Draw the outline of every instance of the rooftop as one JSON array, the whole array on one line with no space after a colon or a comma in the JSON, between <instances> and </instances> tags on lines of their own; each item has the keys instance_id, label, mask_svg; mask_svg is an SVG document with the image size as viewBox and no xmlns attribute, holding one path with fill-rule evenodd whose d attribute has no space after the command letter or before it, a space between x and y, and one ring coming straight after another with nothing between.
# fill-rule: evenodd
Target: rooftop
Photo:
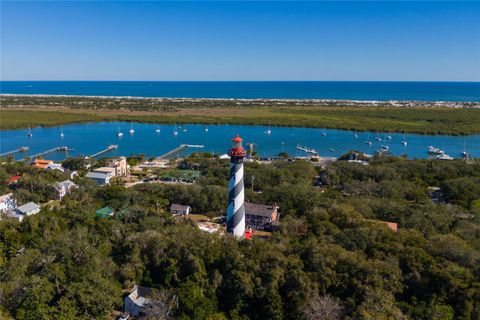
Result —
<instances>
[{"instance_id":1,"label":"rooftop","mask_svg":"<svg viewBox=\"0 0 480 320\"><path fill-rule=\"evenodd\" d=\"M178 204L172 204L171 206L171 210L179 211L181 211L179 210L184 211L190 208L190 206Z\"/></svg>"},{"instance_id":2,"label":"rooftop","mask_svg":"<svg viewBox=\"0 0 480 320\"><path fill-rule=\"evenodd\" d=\"M16 210L22 212L20 213L24 213L32 211L40 208L41 207L37 204L33 202L29 202L29 203L23 205L16 208Z\"/></svg>"},{"instance_id":3,"label":"rooftop","mask_svg":"<svg viewBox=\"0 0 480 320\"><path fill-rule=\"evenodd\" d=\"M107 173L99 172L91 171L93 172L89 172L84 176L88 178L99 179L106 179L108 178L108 174Z\"/></svg>"},{"instance_id":4,"label":"rooftop","mask_svg":"<svg viewBox=\"0 0 480 320\"><path fill-rule=\"evenodd\" d=\"M245 213L247 214L264 216L269 217L273 214L272 213L278 209L278 207L271 205L267 205L251 203L245 202Z\"/></svg>"}]
</instances>

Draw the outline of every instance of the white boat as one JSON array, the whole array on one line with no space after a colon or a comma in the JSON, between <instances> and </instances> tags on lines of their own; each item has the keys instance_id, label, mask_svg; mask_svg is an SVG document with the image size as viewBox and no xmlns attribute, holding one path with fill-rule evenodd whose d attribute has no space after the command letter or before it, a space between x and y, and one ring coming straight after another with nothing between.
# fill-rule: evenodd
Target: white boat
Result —
<instances>
[{"instance_id":1,"label":"white boat","mask_svg":"<svg viewBox=\"0 0 480 320\"><path fill-rule=\"evenodd\" d=\"M453 157L449 156L448 154L442 153L441 155L437 155L436 159L437 158L439 160L453 160Z\"/></svg>"},{"instance_id":2,"label":"white boat","mask_svg":"<svg viewBox=\"0 0 480 320\"><path fill-rule=\"evenodd\" d=\"M336 150L333 148L329 148L330 153L331 152L334 152Z\"/></svg>"},{"instance_id":3,"label":"white boat","mask_svg":"<svg viewBox=\"0 0 480 320\"><path fill-rule=\"evenodd\" d=\"M270 126L270 122L268 128L265 132L265 134L270 135L272 132Z\"/></svg>"},{"instance_id":4,"label":"white boat","mask_svg":"<svg viewBox=\"0 0 480 320\"><path fill-rule=\"evenodd\" d=\"M392 136L388 135L385 137L389 140L393 139L392 138Z\"/></svg>"},{"instance_id":5,"label":"white boat","mask_svg":"<svg viewBox=\"0 0 480 320\"><path fill-rule=\"evenodd\" d=\"M27 136L30 137L34 136L33 135L31 131L30 125L29 124L28 129Z\"/></svg>"},{"instance_id":6,"label":"white boat","mask_svg":"<svg viewBox=\"0 0 480 320\"><path fill-rule=\"evenodd\" d=\"M364 143L370 146L372 145L372 142L371 141L367 141Z\"/></svg>"},{"instance_id":7,"label":"white boat","mask_svg":"<svg viewBox=\"0 0 480 320\"><path fill-rule=\"evenodd\" d=\"M135 132L135 130L133 128L133 124L131 124L131 127L129 131L130 134L134 134Z\"/></svg>"},{"instance_id":8,"label":"white boat","mask_svg":"<svg viewBox=\"0 0 480 320\"><path fill-rule=\"evenodd\" d=\"M62 139L64 137L63 128L64 127L61 127L61 131L60 136Z\"/></svg>"},{"instance_id":9,"label":"white boat","mask_svg":"<svg viewBox=\"0 0 480 320\"><path fill-rule=\"evenodd\" d=\"M322 131L321 135L323 136L327 136L327 133L324 131Z\"/></svg>"},{"instance_id":10,"label":"white boat","mask_svg":"<svg viewBox=\"0 0 480 320\"><path fill-rule=\"evenodd\" d=\"M173 133L173 135L177 136L178 134L178 130L176 126L175 127Z\"/></svg>"},{"instance_id":11,"label":"white boat","mask_svg":"<svg viewBox=\"0 0 480 320\"><path fill-rule=\"evenodd\" d=\"M401 143L405 146L407 146L407 144L408 144L405 136L405 132L403 132L403 139Z\"/></svg>"},{"instance_id":12,"label":"white boat","mask_svg":"<svg viewBox=\"0 0 480 320\"><path fill-rule=\"evenodd\" d=\"M434 146L429 146L428 149L428 154L433 155L443 155L444 153L444 151L438 148L432 147Z\"/></svg>"},{"instance_id":13,"label":"white boat","mask_svg":"<svg viewBox=\"0 0 480 320\"><path fill-rule=\"evenodd\" d=\"M118 128L117 135L117 137L122 137L123 135L123 134L120 130L120 128Z\"/></svg>"},{"instance_id":14,"label":"white boat","mask_svg":"<svg viewBox=\"0 0 480 320\"><path fill-rule=\"evenodd\" d=\"M209 131L208 127L205 127L204 131L205 129L205 132L207 132Z\"/></svg>"},{"instance_id":15,"label":"white boat","mask_svg":"<svg viewBox=\"0 0 480 320\"><path fill-rule=\"evenodd\" d=\"M160 133L161 131L159 127L157 126L155 130L156 133Z\"/></svg>"},{"instance_id":16,"label":"white boat","mask_svg":"<svg viewBox=\"0 0 480 320\"><path fill-rule=\"evenodd\" d=\"M355 139L358 138L358 134L356 133L356 129L354 132L354 137Z\"/></svg>"},{"instance_id":17,"label":"white boat","mask_svg":"<svg viewBox=\"0 0 480 320\"><path fill-rule=\"evenodd\" d=\"M382 145L381 148L382 150L387 151L389 150L389 146L385 145Z\"/></svg>"},{"instance_id":18,"label":"white boat","mask_svg":"<svg viewBox=\"0 0 480 320\"><path fill-rule=\"evenodd\" d=\"M184 129L181 131L186 132L188 131L187 128L182 128Z\"/></svg>"}]
</instances>

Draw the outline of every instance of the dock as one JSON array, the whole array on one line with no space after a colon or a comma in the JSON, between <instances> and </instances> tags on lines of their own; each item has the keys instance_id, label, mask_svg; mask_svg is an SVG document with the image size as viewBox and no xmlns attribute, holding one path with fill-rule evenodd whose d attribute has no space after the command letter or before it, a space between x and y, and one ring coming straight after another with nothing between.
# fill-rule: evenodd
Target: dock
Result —
<instances>
[{"instance_id":1,"label":"dock","mask_svg":"<svg viewBox=\"0 0 480 320\"><path fill-rule=\"evenodd\" d=\"M3 153L0 154L0 158L3 157L10 155L11 155L22 152L27 152L29 149L29 147L23 146L22 147Z\"/></svg>"},{"instance_id":2,"label":"dock","mask_svg":"<svg viewBox=\"0 0 480 320\"><path fill-rule=\"evenodd\" d=\"M202 148L205 146L203 145L195 145L185 144L181 144L181 145L173 149L158 157L157 156L157 160L165 159L167 157L174 154L182 151L188 148Z\"/></svg>"},{"instance_id":3,"label":"dock","mask_svg":"<svg viewBox=\"0 0 480 320\"><path fill-rule=\"evenodd\" d=\"M105 153L109 152L118 148L118 145L109 145L107 148L100 151L89 156L90 158L94 158Z\"/></svg>"},{"instance_id":4,"label":"dock","mask_svg":"<svg viewBox=\"0 0 480 320\"><path fill-rule=\"evenodd\" d=\"M59 146L61 147L55 147L39 153L31 155L28 157L21 160L21 161L25 161L29 159L36 159L41 156L54 152L68 152L70 149L68 147L64 146Z\"/></svg>"}]
</instances>

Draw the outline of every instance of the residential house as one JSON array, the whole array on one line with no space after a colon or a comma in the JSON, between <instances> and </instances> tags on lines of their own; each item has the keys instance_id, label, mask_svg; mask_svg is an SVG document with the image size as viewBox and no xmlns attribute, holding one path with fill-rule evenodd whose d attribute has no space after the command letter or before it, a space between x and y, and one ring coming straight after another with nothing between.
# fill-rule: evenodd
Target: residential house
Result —
<instances>
[{"instance_id":1,"label":"residential house","mask_svg":"<svg viewBox=\"0 0 480 320\"><path fill-rule=\"evenodd\" d=\"M21 176L17 175L11 177L6 180L5 179L5 184L9 185L16 184L21 178Z\"/></svg>"},{"instance_id":2,"label":"residential house","mask_svg":"<svg viewBox=\"0 0 480 320\"><path fill-rule=\"evenodd\" d=\"M114 210L111 208L107 206L107 207L102 208L96 211L95 214L97 216L102 218L106 218L113 217L114 213Z\"/></svg>"},{"instance_id":3,"label":"residential house","mask_svg":"<svg viewBox=\"0 0 480 320\"><path fill-rule=\"evenodd\" d=\"M87 173L85 177L90 178L97 182L98 184L102 185L109 184L111 179L115 177L115 168L104 167L100 167L88 173Z\"/></svg>"},{"instance_id":4,"label":"residential house","mask_svg":"<svg viewBox=\"0 0 480 320\"><path fill-rule=\"evenodd\" d=\"M56 197L58 200L62 200L62 198L66 195L72 190L78 187L77 186L74 182L73 182L70 180L66 180L61 182L57 182L54 184L54 188L56 191Z\"/></svg>"},{"instance_id":5,"label":"residential house","mask_svg":"<svg viewBox=\"0 0 480 320\"><path fill-rule=\"evenodd\" d=\"M49 164L43 169L48 170L57 170L63 172L65 171L65 167L64 169L61 164L53 163L53 162Z\"/></svg>"},{"instance_id":6,"label":"residential house","mask_svg":"<svg viewBox=\"0 0 480 320\"><path fill-rule=\"evenodd\" d=\"M152 298L154 292L151 288L140 286L135 285L131 293L125 298L124 303L125 311L129 312L132 315L136 317L143 315L148 315L149 311L149 307L153 301Z\"/></svg>"},{"instance_id":7,"label":"residential house","mask_svg":"<svg viewBox=\"0 0 480 320\"><path fill-rule=\"evenodd\" d=\"M16 201L14 197L13 198L13 193L10 193L0 196L0 212L6 212L12 210L16 207Z\"/></svg>"},{"instance_id":8,"label":"residential house","mask_svg":"<svg viewBox=\"0 0 480 320\"><path fill-rule=\"evenodd\" d=\"M40 211L40 205L37 204L33 202L28 202L30 203L25 204L14 209L9 212L7 216L19 220L20 222L23 221L24 217L36 214Z\"/></svg>"},{"instance_id":9,"label":"residential house","mask_svg":"<svg viewBox=\"0 0 480 320\"><path fill-rule=\"evenodd\" d=\"M427 190L428 196L434 203L439 204L441 201L442 195L441 188L439 187L428 187L428 192Z\"/></svg>"},{"instance_id":10,"label":"residential house","mask_svg":"<svg viewBox=\"0 0 480 320\"><path fill-rule=\"evenodd\" d=\"M245 202L245 220L246 226L256 229L262 230L266 227L274 222L279 220L278 206L274 205L267 205L251 203Z\"/></svg>"},{"instance_id":11,"label":"residential house","mask_svg":"<svg viewBox=\"0 0 480 320\"><path fill-rule=\"evenodd\" d=\"M179 204L172 204L170 208L170 212L173 214L184 215L188 215L191 211L191 207L187 205L187 206Z\"/></svg>"},{"instance_id":12,"label":"residential house","mask_svg":"<svg viewBox=\"0 0 480 320\"><path fill-rule=\"evenodd\" d=\"M33 166L40 169L44 169L51 164L55 163L51 160L39 159L35 159L34 163L33 161Z\"/></svg>"},{"instance_id":13,"label":"residential house","mask_svg":"<svg viewBox=\"0 0 480 320\"><path fill-rule=\"evenodd\" d=\"M122 157L115 158L107 160L107 166L114 169L115 177L125 177L129 176L130 172L130 168L127 162L126 157L122 156Z\"/></svg>"}]
</instances>

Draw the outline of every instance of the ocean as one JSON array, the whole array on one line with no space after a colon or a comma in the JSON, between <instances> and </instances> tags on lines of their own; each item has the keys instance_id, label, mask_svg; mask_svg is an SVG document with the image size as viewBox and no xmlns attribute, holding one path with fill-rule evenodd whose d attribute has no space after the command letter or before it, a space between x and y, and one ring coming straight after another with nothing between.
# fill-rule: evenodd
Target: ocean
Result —
<instances>
[{"instance_id":1,"label":"ocean","mask_svg":"<svg viewBox=\"0 0 480 320\"><path fill-rule=\"evenodd\" d=\"M81 95L88 96L122 96L143 97L190 98L224 98L247 99L267 98L276 99L322 99L378 101L395 100L440 101L480 102L480 82L393 82L325 81L0 81L0 93L7 94Z\"/></svg>"}]
</instances>

